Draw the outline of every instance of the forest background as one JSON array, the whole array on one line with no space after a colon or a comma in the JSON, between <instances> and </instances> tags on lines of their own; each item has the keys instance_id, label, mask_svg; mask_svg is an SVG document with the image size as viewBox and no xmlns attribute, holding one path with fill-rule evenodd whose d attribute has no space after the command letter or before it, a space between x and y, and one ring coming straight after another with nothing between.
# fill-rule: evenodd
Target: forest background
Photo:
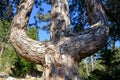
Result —
<instances>
[{"instance_id":1,"label":"forest background","mask_svg":"<svg viewBox=\"0 0 120 80\"><path fill-rule=\"evenodd\" d=\"M105 8L108 20L108 24L110 28L110 31L108 40L105 46L99 51L93 55L81 61L80 65L79 70L82 76L83 80L120 80L120 33L120 1L118 0L102 0L104 8ZM4 73L3 72L11 76L20 78L22 77L26 77L26 75L36 76L37 77L41 77L42 73L42 66L36 65L33 63L29 62L18 56L13 48L10 43L9 38L10 31L11 27L10 27L12 19L16 12L17 7L20 1L21 0L0 0L0 73ZM30 17L28 26L27 31L27 35L31 38L35 40L42 41L48 41L49 39L49 31L50 21L51 0L35 0L34 8L33 9ZM84 3L84 0L69 0L70 15L71 23L71 30L75 33L81 32L82 31L88 28L89 24L88 22L88 18L86 14L86 7Z\"/></svg>"}]
</instances>

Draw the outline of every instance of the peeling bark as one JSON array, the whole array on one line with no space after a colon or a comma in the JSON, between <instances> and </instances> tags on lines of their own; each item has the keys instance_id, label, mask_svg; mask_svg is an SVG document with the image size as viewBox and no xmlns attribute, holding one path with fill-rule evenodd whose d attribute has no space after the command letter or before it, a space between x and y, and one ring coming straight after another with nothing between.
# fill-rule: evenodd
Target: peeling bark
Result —
<instances>
[{"instance_id":1,"label":"peeling bark","mask_svg":"<svg viewBox=\"0 0 120 80\"><path fill-rule=\"evenodd\" d=\"M75 59L70 56L72 55L66 54L68 55L65 54L61 55L57 54L53 55L55 56L51 55L46 54L45 59L46 62L45 63L43 76L44 78L44 80L81 80L81 79L78 69L78 65L77 67L78 63L74 60Z\"/></svg>"},{"instance_id":2,"label":"peeling bark","mask_svg":"<svg viewBox=\"0 0 120 80\"><path fill-rule=\"evenodd\" d=\"M102 48L106 41L108 34L108 28L106 25L105 18L106 18L104 13L100 11L102 10L102 7L98 7L101 5L99 1L100 0L85 0L87 5L87 8L89 14L88 15L91 21L90 24L91 22L92 27L76 35L68 36L66 36L66 34L69 35L70 29L69 10L68 5L68 1L66 0L52 0L52 11L51 15L52 20L50 29L51 41L44 43L39 42L31 39L26 35L26 27L31 10L32 9L34 0L25 0L19 4L17 14L15 15L11 26L12 26L10 38L12 44L16 51L17 51L18 55L22 56L24 58L34 62L38 64L42 64L44 67L43 79L46 80L81 80L81 77L78 71L78 61L79 61L84 58L91 55L96 52L101 48ZM88 6L92 6L90 5L94 5L94 7L92 7L93 10L90 11L91 7L90 9ZM91 2L93 1L94 3ZM98 4L100 5L95 5ZM96 16L91 16L94 15Z\"/></svg>"},{"instance_id":3,"label":"peeling bark","mask_svg":"<svg viewBox=\"0 0 120 80\"><path fill-rule=\"evenodd\" d=\"M69 31L70 33L70 26L69 11L68 0L52 0L52 9L51 16L52 16L51 18L52 22L51 20L50 33L51 39L53 42L54 43L55 43L65 36Z\"/></svg>"}]
</instances>

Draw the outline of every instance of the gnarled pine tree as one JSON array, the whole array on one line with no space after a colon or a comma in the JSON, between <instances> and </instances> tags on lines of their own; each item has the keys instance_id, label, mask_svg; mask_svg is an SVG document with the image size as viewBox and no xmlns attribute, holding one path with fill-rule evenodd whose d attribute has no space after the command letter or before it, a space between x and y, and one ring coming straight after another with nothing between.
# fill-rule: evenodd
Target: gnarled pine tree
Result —
<instances>
[{"instance_id":1,"label":"gnarled pine tree","mask_svg":"<svg viewBox=\"0 0 120 80\"><path fill-rule=\"evenodd\" d=\"M106 24L106 18L105 13L101 5L101 4L100 0L85 0L85 4L86 3L89 20L90 23L92 27L91 27L83 32L82 32L78 34L71 34L70 26L69 13L68 0L52 0L51 24L50 31L51 40L48 42L44 43L33 40L29 38L26 34L26 27L30 14L32 8L34 3L34 0L24 0L19 4L18 9L16 15L15 15L11 26L12 26L10 38L12 44L15 49L19 55L28 60L35 62L36 64L40 64L44 66L43 79L44 80L81 80L81 77L78 71L78 62L82 59L86 57L91 55L103 47L106 42L108 34L108 28Z\"/></svg>"}]
</instances>

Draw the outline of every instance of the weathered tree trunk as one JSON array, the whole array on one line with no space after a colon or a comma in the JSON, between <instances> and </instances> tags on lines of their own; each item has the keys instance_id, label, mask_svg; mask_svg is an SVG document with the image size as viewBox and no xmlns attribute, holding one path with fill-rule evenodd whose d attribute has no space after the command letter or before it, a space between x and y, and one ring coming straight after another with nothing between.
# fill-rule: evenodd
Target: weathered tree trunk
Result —
<instances>
[{"instance_id":1,"label":"weathered tree trunk","mask_svg":"<svg viewBox=\"0 0 120 80\"><path fill-rule=\"evenodd\" d=\"M73 35L69 34L70 30L69 10L68 5L68 1L66 0L52 0L52 7L51 20L52 18L50 30L51 39L49 42L43 43L35 41L29 38L26 34L26 27L31 10L32 9L34 0L25 0L19 4L17 14L15 15L11 26L12 26L10 38L12 44L15 49L19 55L25 58L38 64L40 64L44 66L43 79L46 80L81 80L80 73L79 75L78 68L78 63L81 59L91 55L95 52L102 48L105 43L106 39L108 35L108 26L107 28L105 22L101 21L102 20L101 17L104 17L100 15L104 15L106 14L100 13L96 13L98 14L97 16L101 22L101 23L96 25L92 25L93 27L86 30L86 31L79 33L81 34ZM88 1L93 1L95 2L93 5L96 7L96 2L95 1L100 1L98 0L85 0ZM98 11L101 11L102 7L98 7ZM98 19L95 19L94 22L98 22ZM91 11L92 13L95 14L95 11ZM91 3L85 2L87 3L91 6ZM94 18L94 16L92 17L88 17L90 18Z\"/></svg>"},{"instance_id":2,"label":"weathered tree trunk","mask_svg":"<svg viewBox=\"0 0 120 80\"><path fill-rule=\"evenodd\" d=\"M60 42L59 44L60 40L65 40L63 39L68 32L70 32L70 25L69 14L68 1L66 0L52 0L52 10L51 14L52 18L50 30L51 40L54 46L58 46L56 48L56 50L54 54L46 54L45 57L45 65L44 69L45 67L44 76L44 80L79 80L81 79L80 76L78 69L78 62L68 53L62 54L61 50L61 46Z\"/></svg>"},{"instance_id":3,"label":"weathered tree trunk","mask_svg":"<svg viewBox=\"0 0 120 80\"><path fill-rule=\"evenodd\" d=\"M70 26L69 11L68 4L68 0L52 0L52 8L51 17L52 15L51 19L52 19L51 23L50 32L51 39L54 43L55 42L59 41L59 39L66 35L69 31L70 33Z\"/></svg>"}]
</instances>

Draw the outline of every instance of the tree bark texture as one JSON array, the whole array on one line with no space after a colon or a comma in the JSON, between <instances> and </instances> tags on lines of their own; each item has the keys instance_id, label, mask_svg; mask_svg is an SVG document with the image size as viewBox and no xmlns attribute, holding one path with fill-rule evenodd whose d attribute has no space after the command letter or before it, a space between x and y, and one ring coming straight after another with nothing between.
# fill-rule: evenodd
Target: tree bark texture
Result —
<instances>
[{"instance_id":1,"label":"tree bark texture","mask_svg":"<svg viewBox=\"0 0 120 80\"><path fill-rule=\"evenodd\" d=\"M100 15L104 15L102 12L96 14L98 15L90 17L88 17L95 21L92 22L91 20L92 26L92 27L78 34L72 36L68 34L70 31L70 25L69 14L68 1L66 0L52 0L51 25L50 30L51 40L48 42L44 43L33 40L29 38L26 34L26 27L31 10L33 6L34 0L24 0L19 4L17 14L15 15L11 26L12 26L10 38L12 44L18 54L19 55L26 59L34 62L38 64L44 65L43 80L81 80L81 77L78 71L78 62L82 59L86 57L91 55L96 52L101 48L102 48L106 41L108 34L108 27L107 27L105 22L101 21L106 17L104 17ZM92 3L91 2L93 1L98 1L100 0L86 0L87 5L88 4L91 5ZM100 17L99 21L102 23L96 24L98 22L98 19L92 19L97 16L98 17ZM90 14L95 14L95 11L91 11ZM98 7L98 11L101 11L102 6L99 9ZM88 14L89 12L89 7L88 9ZM95 5L96 3L96 2L94 3ZM87 15L90 16L92 15ZM90 3L88 3L90 1ZM67 33L67 37L66 35Z\"/></svg>"},{"instance_id":2,"label":"tree bark texture","mask_svg":"<svg viewBox=\"0 0 120 80\"><path fill-rule=\"evenodd\" d=\"M52 8L51 17L52 15L51 20L52 20L51 23L50 30L51 40L54 42L52 43L56 43L58 41L70 31L70 23L69 14L68 1L66 0L52 0Z\"/></svg>"},{"instance_id":3,"label":"tree bark texture","mask_svg":"<svg viewBox=\"0 0 120 80\"><path fill-rule=\"evenodd\" d=\"M87 12L89 19L88 17L90 25L92 25L98 22L101 22L103 24L107 24L107 20L106 16L105 11L103 8L101 0L85 0L86 8L87 8Z\"/></svg>"}]
</instances>

